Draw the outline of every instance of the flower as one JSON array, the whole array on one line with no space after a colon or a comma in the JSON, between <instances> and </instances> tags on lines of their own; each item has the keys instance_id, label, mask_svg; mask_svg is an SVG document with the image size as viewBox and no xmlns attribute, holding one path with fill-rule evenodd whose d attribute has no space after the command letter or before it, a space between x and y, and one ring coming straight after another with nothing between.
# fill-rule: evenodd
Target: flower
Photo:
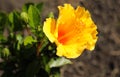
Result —
<instances>
[{"instance_id":1,"label":"flower","mask_svg":"<svg viewBox=\"0 0 120 77\"><path fill-rule=\"evenodd\" d=\"M64 4L64 6L58 6L59 11L59 15L57 20L56 20L53 18L47 18L45 22L44 21L43 31L50 41L50 42L54 43L55 42L57 46L57 53L55 53L59 56L63 56L69 58L76 58L81 55L82 52L86 49L91 51L92 50L96 47L95 46L98 36L97 38L98 31L97 33L97 28L93 21L92 20L90 14L88 10L85 10L85 8L79 6L75 9L69 4Z\"/></svg>"}]
</instances>

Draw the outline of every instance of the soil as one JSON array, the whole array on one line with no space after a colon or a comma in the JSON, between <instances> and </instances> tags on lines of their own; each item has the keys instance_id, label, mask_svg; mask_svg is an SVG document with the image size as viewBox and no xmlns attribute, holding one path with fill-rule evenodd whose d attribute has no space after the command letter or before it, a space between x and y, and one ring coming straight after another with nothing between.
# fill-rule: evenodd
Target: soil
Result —
<instances>
[{"instance_id":1,"label":"soil","mask_svg":"<svg viewBox=\"0 0 120 77\"><path fill-rule=\"evenodd\" d=\"M58 14L57 6L59 5L63 5L63 3L71 3L74 7L79 6L77 5L83 6L90 11L92 18L95 22L98 28L99 34L98 33L99 38L94 51L93 52L85 51L80 57L76 59L72 59L73 63L72 65L67 65L63 67L62 67L61 71L62 73L62 77L120 77L120 0L33 0L0 0L0 10L5 10L3 11L9 12L13 10L13 9L17 9L19 10L24 3L32 1L33 2L41 2L41 1L45 3L44 5L43 16L43 20L47 16L49 12L53 11L56 17Z\"/></svg>"}]
</instances>

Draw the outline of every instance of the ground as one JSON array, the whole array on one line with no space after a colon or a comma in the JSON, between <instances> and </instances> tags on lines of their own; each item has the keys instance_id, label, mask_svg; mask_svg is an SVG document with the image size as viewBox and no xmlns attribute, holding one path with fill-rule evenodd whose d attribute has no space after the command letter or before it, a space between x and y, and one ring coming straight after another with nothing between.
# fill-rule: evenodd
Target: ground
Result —
<instances>
[{"instance_id":1,"label":"ground","mask_svg":"<svg viewBox=\"0 0 120 77\"><path fill-rule=\"evenodd\" d=\"M98 36L99 38L94 51L93 52L85 51L80 57L76 59L72 59L73 63L72 65L67 65L63 67L62 67L61 71L62 73L62 77L120 77L120 33L119 35L120 31L120 0L34 0L36 3L40 1L42 1L45 3L43 13L43 20L44 20L47 14L52 11L53 11L56 17L58 14L57 6L60 5L62 5L64 3L71 3L74 7L79 6L77 5L83 6L90 11L92 18L95 22L96 26L97 25L99 33ZM33 2L32 0L0 0L0 10L5 10L3 11L9 12L13 10L14 9L20 9L22 5L26 2L32 1Z\"/></svg>"}]
</instances>

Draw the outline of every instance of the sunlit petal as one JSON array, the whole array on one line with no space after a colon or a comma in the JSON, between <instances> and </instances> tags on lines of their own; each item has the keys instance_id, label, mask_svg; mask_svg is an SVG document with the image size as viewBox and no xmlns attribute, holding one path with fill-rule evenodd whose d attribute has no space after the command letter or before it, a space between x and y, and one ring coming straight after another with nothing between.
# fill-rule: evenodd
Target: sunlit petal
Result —
<instances>
[{"instance_id":1,"label":"sunlit petal","mask_svg":"<svg viewBox=\"0 0 120 77\"><path fill-rule=\"evenodd\" d=\"M54 35L56 27L55 20L56 19L49 18L47 19L46 19L45 23L44 21L43 31L52 43L53 42L57 39L56 38L55 35Z\"/></svg>"}]
</instances>

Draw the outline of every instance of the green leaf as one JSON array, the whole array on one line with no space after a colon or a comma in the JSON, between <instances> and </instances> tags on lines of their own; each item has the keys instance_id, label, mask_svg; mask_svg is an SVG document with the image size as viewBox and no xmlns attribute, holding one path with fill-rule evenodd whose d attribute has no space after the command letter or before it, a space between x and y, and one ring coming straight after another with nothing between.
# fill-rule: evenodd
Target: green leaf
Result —
<instances>
[{"instance_id":1,"label":"green leaf","mask_svg":"<svg viewBox=\"0 0 120 77\"><path fill-rule=\"evenodd\" d=\"M7 41L7 38L4 37L3 33L0 32L0 42L4 42Z\"/></svg>"},{"instance_id":2,"label":"green leaf","mask_svg":"<svg viewBox=\"0 0 120 77\"><path fill-rule=\"evenodd\" d=\"M9 14L9 18L10 26L11 24L10 30L17 31L23 29L22 23L21 22L20 13L16 11L14 11Z\"/></svg>"},{"instance_id":3,"label":"green leaf","mask_svg":"<svg viewBox=\"0 0 120 77\"><path fill-rule=\"evenodd\" d=\"M10 52L8 48L4 48L3 51L3 57L8 57L10 54Z\"/></svg>"},{"instance_id":4,"label":"green leaf","mask_svg":"<svg viewBox=\"0 0 120 77\"><path fill-rule=\"evenodd\" d=\"M5 38L3 34L5 27L5 26L7 22L7 15L5 13L1 12L0 13L0 42L4 40L5 40Z\"/></svg>"},{"instance_id":5,"label":"green leaf","mask_svg":"<svg viewBox=\"0 0 120 77\"><path fill-rule=\"evenodd\" d=\"M34 5L34 3L26 3L22 8L23 13L24 12L28 12L28 10L30 6L30 5Z\"/></svg>"},{"instance_id":6,"label":"green leaf","mask_svg":"<svg viewBox=\"0 0 120 77\"><path fill-rule=\"evenodd\" d=\"M16 38L18 42L17 45L17 49L20 50L20 46L23 42L23 39L21 35L19 33L18 35L17 33Z\"/></svg>"},{"instance_id":7,"label":"green leaf","mask_svg":"<svg viewBox=\"0 0 120 77\"><path fill-rule=\"evenodd\" d=\"M19 33L18 35L17 33L16 38L21 45L23 41L22 42L23 39L21 35Z\"/></svg>"},{"instance_id":8,"label":"green leaf","mask_svg":"<svg viewBox=\"0 0 120 77\"><path fill-rule=\"evenodd\" d=\"M26 23L28 23L28 14L26 12L22 12L21 15L21 19Z\"/></svg>"},{"instance_id":9,"label":"green leaf","mask_svg":"<svg viewBox=\"0 0 120 77\"><path fill-rule=\"evenodd\" d=\"M50 68L55 67L60 67L67 64L71 64L72 62L70 60L63 57L59 58L55 59L57 60L51 59L51 61L49 63Z\"/></svg>"},{"instance_id":10,"label":"green leaf","mask_svg":"<svg viewBox=\"0 0 120 77\"><path fill-rule=\"evenodd\" d=\"M3 47L0 47L0 59L2 57L2 53Z\"/></svg>"},{"instance_id":11,"label":"green leaf","mask_svg":"<svg viewBox=\"0 0 120 77\"><path fill-rule=\"evenodd\" d=\"M38 8L40 14L42 12L43 6L43 2L39 3L35 6Z\"/></svg>"},{"instance_id":12,"label":"green leaf","mask_svg":"<svg viewBox=\"0 0 120 77\"><path fill-rule=\"evenodd\" d=\"M40 23L40 17L38 9L34 6L32 5L31 4L28 10L29 22L30 27L35 29L37 25L38 26Z\"/></svg>"},{"instance_id":13,"label":"green leaf","mask_svg":"<svg viewBox=\"0 0 120 77\"><path fill-rule=\"evenodd\" d=\"M12 11L9 15L9 20L12 24L14 21L14 13Z\"/></svg>"},{"instance_id":14,"label":"green leaf","mask_svg":"<svg viewBox=\"0 0 120 77\"><path fill-rule=\"evenodd\" d=\"M37 41L31 36L27 36L24 40L24 44L25 46L29 44L33 44L31 43L35 42Z\"/></svg>"},{"instance_id":15,"label":"green leaf","mask_svg":"<svg viewBox=\"0 0 120 77\"><path fill-rule=\"evenodd\" d=\"M1 12L0 13L0 30L4 31L3 30L7 21L7 15L5 13Z\"/></svg>"},{"instance_id":16,"label":"green leaf","mask_svg":"<svg viewBox=\"0 0 120 77\"><path fill-rule=\"evenodd\" d=\"M50 12L48 16L50 18L54 18L54 16L53 12Z\"/></svg>"}]
</instances>

